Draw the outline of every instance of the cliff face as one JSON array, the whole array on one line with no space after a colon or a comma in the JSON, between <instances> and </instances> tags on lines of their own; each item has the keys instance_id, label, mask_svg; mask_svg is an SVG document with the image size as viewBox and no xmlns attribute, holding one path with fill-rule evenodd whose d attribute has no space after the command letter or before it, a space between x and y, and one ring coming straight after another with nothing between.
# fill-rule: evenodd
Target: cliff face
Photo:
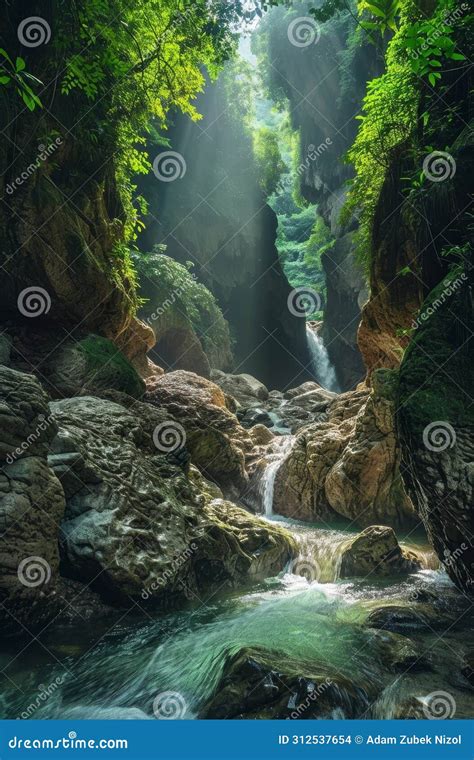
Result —
<instances>
[{"instance_id":1,"label":"cliff face","mask_svg":"<svg viewBox=\"0 0 474 760\"><path fill-rule=\"evenodd\" d=\"M469 593L474 593L474 550L471 537L474 526L472 468L474 449L474 418L471 395L474 379L474 365L472 359L472 337L474 325L473 292L474 278L470 270L454 272L434 290L422 307L426 317L416 331L401 366L398 399L398 422L403 461L404 480L435 548L448 573L460 588Z\"/></svg>"},{"instance_id":2,"label":"cliff face","mask_svg":"<svg viewBox=\"0 0 474 760\"><path fill-rule=\"evenodd\" d=\"M11 323L22 322L26 325L48 323L50 331L58 331L58 337L76 329L79 336L92 332L112 339L132 358L140 351L143 355L153 342L153 332L133 319L136 302L135 287L123 244L125 216L117 189L110 136L98 138L97 123L103 115L100 107L88 114L79 96L62 96L56 77L62 55L44 45L27 50L27 66L44 85L41 89L42 106L30 112L13 90L2 87L3 139L0 146L0 163L3 169L0 184L0 263L2 271L0 294L0 318ZM25 54L17 37L18 24L34 10L31 3L20 2L5 10L2 42L12 55ZM95 132L97 141L90 140L90 132Z\"/></svg>"},{"instance_id":3,"label":"cliff face","mask_svg":"<svg viewBox=\"0 0 474 760\"><path fill-rule=\"evenodd\" d=\"M319 41L305 47L292 46L288 38L288 25L293 17L308 16L309 3L298 3L291 15L283 8L272 9L262 26L262 42L272 63L267 75L273 95L288 99L293 127L298 130L300 138L300 163L296 170L300 177L302 194L309 202L317 204L318 210L336 240L335 246L321 257L327 281L327 303L325 311L323 335L330 357L336 368L340 385L345 390L355 386L364 376L364 367L357 344L357 329L360 318L360 308L368 297L363 273L354 262L353 232L356 226L355 219L342 227L338 217L344 198L344 184L351 175L351 168L342 161L355 136L358 122L354 120L364 94L366 81L374 75L374 56L363 47L352 52L349 39L354 27L350 18L329 21L319 27Z\"/></svg>"},{"instance_id":4,"label":"cliff face","mask_svg":"<svg viewBox=\"0 0 474 760\"><path fill-rule=\"evenodd\" d=\"M250 137L244 130L238 103L232 102L232 94L228 92L226 79L221 77L215 85L210 84L203 95L197 99L196 106L204 118L196 124L185 118L177 118L169 136L172 149L180 155L181 176L173 181L161 181L152 175L141 183L141 191L150 205L144 233L140 236L139 245L143 251L150 251L156 243L165 245L167 255L182 263L192 262L194 275L215 295L230 326L234 342L235 372L250 372L272 387L281 387L308 379L309 356L307 351L304 320L294 316L286 306L291 289L281 269L275 244L277 219L267 204L259 186ZM167 151L149 146L150 155L157 158L157 166Z\"/></svg>"}]
</instances>

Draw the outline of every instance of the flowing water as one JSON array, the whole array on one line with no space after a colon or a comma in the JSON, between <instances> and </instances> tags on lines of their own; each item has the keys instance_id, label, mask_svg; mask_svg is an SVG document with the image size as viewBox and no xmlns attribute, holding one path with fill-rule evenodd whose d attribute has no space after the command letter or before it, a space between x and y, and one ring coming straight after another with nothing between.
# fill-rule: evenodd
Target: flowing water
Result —
<instances>
[{"instance_id":1,"label":"flowing water","mask_svg":"<svg viewBox=\"0 0 474 760\"><path fill-rule=\"evenodd\" d=\"M473 711L467 694L452 677L460 668L462 634L454 630L440 640L435 630L414 637L421 653L428 651L432 663L427 671L396 675L385 666L385 656L374 630L362 624L372 608L384 604L409 604L421 594L456 595L444 571L427 568L403 580L371 578L338 581L338 549L348 536L347 530L305 525L281 518L273 518L293 531L302 547L322 569L319 579L305 578L294 561L280 575L246 591L215 594L186 609L165 614L138 615L136 608L93 626L49 628L34 642L8 641L2 656L3 679L0 701L0 717L61 718L152 718L155 697L164 692L173 692L184 718L195 718L218 684L227 658L244 647L260 646L307 662L320 662L341 676L377 689L378 696L365 717L392 717L399 704L410 698L421 700L436 690L448 690L456 701L458 718Z\"/></svg>"},{"instance_id":2,"label":"flowing water","mask_svg":"<svg viewBox=\"0 0 474 760\"><path fill-rule=\"evenodd\" d=\"M327 390L337 392L340 390L338 384L336 374L334 367L331 363L328 352L324 344L322 339L317 332L307 325L306 329L307 343L311 360L312 370L320 385Z\"/></svg>"},{"instance_id":3,"label":"flowing water","mask_svg":"<svg viewBox=\"0 0 474 760\"><path fill-rule=\"evenodd\" d=\"M292 435L283 435L275 440L273 446L276 450L270 455L268 463L261 479L261 496L263 512L267 517L273 514L273 503L274 489L276 476L283 460L291 448L294 438Z\"/></svg>"}]
</instances>

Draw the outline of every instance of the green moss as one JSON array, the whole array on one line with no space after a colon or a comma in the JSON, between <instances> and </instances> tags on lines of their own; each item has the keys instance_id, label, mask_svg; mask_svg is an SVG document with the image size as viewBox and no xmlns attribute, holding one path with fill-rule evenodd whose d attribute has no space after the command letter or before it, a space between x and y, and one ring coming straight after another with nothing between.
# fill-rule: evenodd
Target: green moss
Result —
<instances>
[{"instance_id":1,"label":"green moss","mask_svg":"<svg viewBox=\"0 0 474 760\"><path fill-rule=\"evenodd\" d=\"M136 398L142 398L145 386L135 369L113 342L105 338L94 335L89 335L78 343L77 348L86 358L86 374L90 383L97 387L119 390Z\"/></svg>"},{"instance_id":2,"label":"green moss","mask_svg":"<svg viewBox=\"0 0 474 760\"><path fill-rule=\"evenodd\" d=\"M474 410L470 398L474 381L474 365L470 353L469 336L473 326L472 309L467 275L458 270L441 282L430 294L423 305L421 312L426 318L416 330L401 365L398 402L402 423L411 434L419 435L429 423L437 420L449 422L455 429L474 425ZM460 278L461 285L447 296L447 290L456 278Z\"/></svg>"}]
</instances>

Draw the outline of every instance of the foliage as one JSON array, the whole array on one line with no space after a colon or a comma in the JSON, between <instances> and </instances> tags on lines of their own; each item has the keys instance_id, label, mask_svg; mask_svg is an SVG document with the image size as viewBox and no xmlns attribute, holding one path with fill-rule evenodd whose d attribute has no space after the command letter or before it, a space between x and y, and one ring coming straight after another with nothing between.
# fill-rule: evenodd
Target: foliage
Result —
<instances>
[{"instance_id":1,"label":"foliage","mask_svg":"<svg viewBox=\"0 0 474 760\"><path fill-rule=\"evenodd\" d=\"M206 353L212 357L213 352L224 350L230 346L229 327L215 298L205 286L197 281L192 271L193 264L188 261L186 267L164 254L167 246L157 245L153 251L148 253L132 254L139 278L142 296L150 300L143 306L145 315L156 313L156 304L161 308L163 319L167 320L173 311L184 321L189 323L200 340Z\"/></svg>"},{"instance_id":2,"label":"foliage","mask_svg":"<svg viewBox=\"0 0 474 760\"><path fill-rule=\"evenodd\" d=\"M31 74L26 71L26 63L23 57L17 56L14 62L5 49L0 48L0 83L3 87L14 86L17 94L30 111L34 111L36 107L42 107L41 100L32 88L32 85L42 85L41 81Z\"/></svg>"},{"instance_id":3,"label":"foliage","mask_svg":"<svg viewBox=\"0 0 474 760\"><path fill-rule=\"evenodd\" d=\"M260 185L266 199L277 191L280 186L282 175L286 170L286 166L282 159L279 147L278 138L274 131L266 127L262 127L254 132L253 149L256 162Z\"/></svg>"},{"instance_id":4,"label":"foliage","mask_svg":"<svg viewBox=\"0 0 474 760\"><path fill-rule=\"evenodd\" d=\"M454 0L437 0L433 15L427 20L414 0L405 0L391 4L386 0L377 5L384 18L374 11L375 6L362 0L358 8L363 15L369 10L373 15L371 23L383 33L388 29L394 32L387 46L385 73L367 83L367 96L363 100L363 114L358 117L361 122L356 140L348 152L347 159L354 166L356 176L350 187L349 197L343 215L346 220L355 212L359 218L358 247L359 255L366 263L370 255L372 227L376 205L381 188L392 161L395 149L401 149L415 158L414 164L421 166L414 154L422 155L425 148L420 141L420 135L428 122L428 106L433 95L424 82L432 86L440 81L449 61L463 59L462 54L455 52L455 44L452 37L453 29L445 21L456 8Z\"/></svg>"}]
</instances>

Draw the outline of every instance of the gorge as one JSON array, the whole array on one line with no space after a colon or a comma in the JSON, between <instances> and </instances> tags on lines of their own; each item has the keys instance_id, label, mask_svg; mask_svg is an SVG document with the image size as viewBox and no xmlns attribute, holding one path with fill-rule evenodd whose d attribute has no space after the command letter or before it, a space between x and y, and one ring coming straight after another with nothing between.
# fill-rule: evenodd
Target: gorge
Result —
<instances>
[{"instance_id":1,"label":"gorge","mask_svg":"<svg viewBox=\"0 0 474 760\"><path fill-rule=\"evenodd\" d=\"M472 718L474 663L472 644L474 569L472 290L472 12L450 0L362 3L145 0L20 0L3 8L0 89L2 108L0 239L1 290L0 311L0 592L2 631L0 717L25 719Z\"/></svg>"}]
</instances>

